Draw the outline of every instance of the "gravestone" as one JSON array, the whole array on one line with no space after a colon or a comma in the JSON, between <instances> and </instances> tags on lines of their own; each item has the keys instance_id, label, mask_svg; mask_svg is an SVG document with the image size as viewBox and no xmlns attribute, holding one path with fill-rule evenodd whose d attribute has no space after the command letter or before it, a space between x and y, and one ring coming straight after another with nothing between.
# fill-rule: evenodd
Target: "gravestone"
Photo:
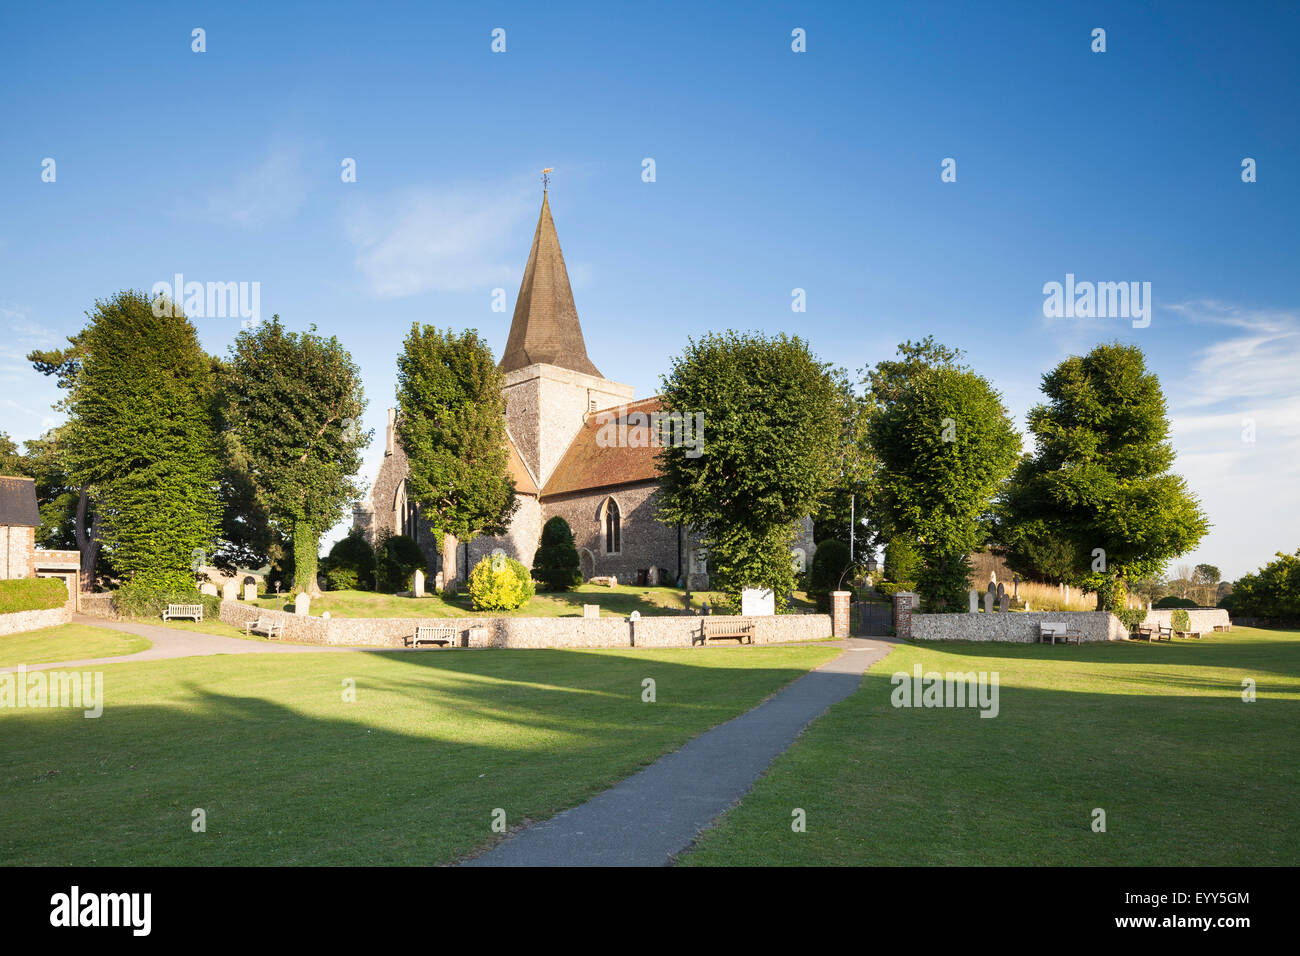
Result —
<instances>
[{"instance_id":1,"label":"gravestone","mask_svg":"<svg viewBox=\"0 0 1300 956\"><path fill-rule=\"evenodd\" d=\"M998 599L999 612L1008 612L1010 607L1010 596L1003 591Z\"/></svg>"},{"instance_id":2,"label":"gravestone","mask_svg":"<svg viewBox=\"0 0 1300 956\"><path fill-rule=\"evenodd\" d=\"M653 587L659 586L660 580L660 572L657 566L651 565L647 574L647 585Z\"/></svg>"},{"instance_id":3,"label":"gravestone","mask_svg":"<svg viewBox=\"0 0 1300 956\"><path fill-rule=\"evenodd\" d=\"M300 616L309 616L310 598L306 593L300 593L295 597L294 610L295 615Z\"/></svg>"},{"instance_id":4,"label":"gravestone","mask_svg":"<svg viewBox=\"0 0 1300 956\"><path fill-rule=\"evenodd\" d=\"M771 616L775 614L774 592L769 589L748 589L742 589L741 597L742 601L741 616Z\"/></svg>"},{"instance_id":5,"label":"gravestone","mask_svg":"<svg viewBox=\"0 0 1300 956\"><path fill-rule=\"evenodd\" d=\"M222 599L233 601L238 599L239 593L239 585L236 580L232 579L224 583L222 589Z\"/></svg>"},{"instance_id":6,"label":"gravestone","mask_svg":"<svg viewBox=\"0 0 1300 956\"><path fill-rule=\"evenodd\" d=\"M994 591L991 589L984 593L983 600L985 613L992 613L995 595Z\"/></svg>"},{"instance_id":7,"label":"gravestone","mask_svg":"<svg viewBox=\"0 0 1300 956\"><path fill-rule=\"evenodd\" d=\"M977 613L979 609L979 604L980 598L978 590L973 588L968 591L969 607L969 613Z\"/></svg>"},{"instance_id":8,"label":"gravestone","mask_svg":"<svg viewBox=\"0 0 1300 956\"><path fill-rule=\"evenodd\" d=\"M600 614L600 605L596 604L583 604L583 618L599 618Z\"/></svg>"},{"instance_id":9,"label":"gravestone","mask_svg":"<svg viewBox=\"0 0 1300 956\"><path fill-rule=\"evenodd\" d=\"M257 600L257 589L256 584L252 582L244 583L243 590L243 599L247 602L253 602Z\"/></svg>"},{"instance_id":10,"label":"gravestone","mask_svg":"<svg viewBox=\"0 0 1300 956\"><path fill-rule=\"evenodd\" d=\"M205 582L200 585L201 593L212 596L216 596L218 592L215 584L211 582Z\"/></svg>"},{"instance_id":11,"label":"gravestone","mask_svg":"<svg viewBox=\"0 0 1300 956\"><path fill-rule=\"evenodd\" d=\"M996 593L998 603L1000 606L1005 595L1005 586L1000 582L997 586Z\"/></svg>"},{"instance_id":12,"label":"gravestone","mask_svg":"<svg viewBox=\"0 0 1300 956\"><path fill-rule=\"evenodd\" d=\"M425 597L425 575L423 570L417 568L414 572L413 579L413 595L416 599Z\"/></svg>"},{"instance_id":13,"label":"gravestone","mask_svg":"<svg viewBox=\"0 0 1300 956\"><path fill-rule=\"evenodd\" d=\"M1019 585L1021 580L1018 574L1014 574L1013 577L1013 599L1019 600Z\"/></svg>"},{"instance_id":14,"label":"gravestone","mask_svg":"<svg viewBox=\"0 0 1300 956\"><path fill-rule=\"evenodd\" d=\"M438 571L435 576L435 588L439 593L445 589L444 574L442 571Z\"/></svg>"}]
</instances>

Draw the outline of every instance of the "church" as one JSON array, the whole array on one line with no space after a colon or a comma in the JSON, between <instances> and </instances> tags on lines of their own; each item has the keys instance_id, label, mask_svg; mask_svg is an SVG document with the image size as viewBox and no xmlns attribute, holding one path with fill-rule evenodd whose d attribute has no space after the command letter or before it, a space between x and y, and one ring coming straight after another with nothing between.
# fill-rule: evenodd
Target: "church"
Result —
<instances>
[{"instance_id":1,"label":"church","mask_svg":"<svg viewBox=\"0 0 1300 956\"><path fill-rule=\"evenodd\" d=\"M505 351L499 363L504 379L509 466L519 504L507 533L501 537L481 536L460 544L456 570L461 581L479 559L499 549L530 568L546 520L559 515L571 528L580 557L582 578L612 577L622 584L663 584L708 589L707 555L691 528L659 521L658 431L651 434L650 422L658 422L662 408L658 396L635 400L633 387L605 378L589 358L546 192L516 303ZM365 502L354 508L354 527L360 528L372 544L385 534L404 534L418 542L431 570L439 568L441 542L406 495L407 461L396 432L396 409L389 409L384 458ZM798 566L810 559L813 549L811 521L803 522L793 557ZM707 435L695 434L693 438L707 448Z\"/></svg>"}]
</instances>

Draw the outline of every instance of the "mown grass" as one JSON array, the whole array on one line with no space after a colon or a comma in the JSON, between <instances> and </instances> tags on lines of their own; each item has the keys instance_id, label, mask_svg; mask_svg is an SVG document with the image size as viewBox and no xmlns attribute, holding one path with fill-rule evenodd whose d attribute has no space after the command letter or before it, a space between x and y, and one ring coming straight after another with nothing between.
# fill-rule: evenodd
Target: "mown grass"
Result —
<instances>
[{"instance_id":1,"label":"mown grass","mask_svg":"<svg viewBox=\"0 0 1300 956\"><path fill-rule=\"evenodd\" d=\"M1300 717L1300 633L1241 628L1197 641L1091 646L958 644L902 645L868 672L860 690L815 722L745 798L679 860L685 865L1296 865L1300 858ZM907 709L891 707L891 675L918 663L928 672L998 671L1000 678L1000 714L991 720L970 709ZM806 810L807 832L792 831L792 811ZM1242 702L1244 679L1256 682L1256 702ZM1106 811L1106 832L1091 829L1096 808Z\"/></svg>"},{"instance_id":2,"label":"mown grass","mask_svg":"<svg viewBox=\"0 0 1300 956\"><path fill-rule=\"evenodd\" d=\"M222 656L103 665L105 710L99 719L86 719L80 710L0 710L0 865L432 864L448 862L500 839L491 829L494 809L502 808L511 827L579 803L718 723L737 715L838 652L829 647L757 647L622 651L520 651ZM656 681L656 702L642 702L644 678ZM206 832L192 832L195 809L206 813ZM343 700L348 681L355 687L355 702Z\"/></svg>"},{"instance_id":3,"label":"mown grass","mask_svg":"<svg viewBox=\"0 0 1300 956\"><path fill-rule=\"evenodd\" d=\"M0 637L0 667L98 658L132 654L148 649L152 644L147 638L105 629L77 624L65 624Z\"/></svg>"}]
</instances>

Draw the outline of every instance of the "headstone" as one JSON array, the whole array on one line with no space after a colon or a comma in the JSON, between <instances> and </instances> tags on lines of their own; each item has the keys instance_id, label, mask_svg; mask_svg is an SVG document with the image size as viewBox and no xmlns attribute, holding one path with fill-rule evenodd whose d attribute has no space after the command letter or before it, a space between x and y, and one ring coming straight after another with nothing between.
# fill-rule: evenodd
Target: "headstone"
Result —
<instances>
[{"instance_id":1,"label":"headstone","mask_svg":"<svg viewBox=\"0 0 1300 956\"><path fill-rule=\"evenodd\" d=\"M1020 579L1018 574L1013 575L1013 599L1019 600L1019 589Z\"/></svg>"},{"instance_id":2,"label":"headstone","mask_svg":"<svg viewBox=\"0 0 1300 956\"><path fill-rule=\"evenodd\" d=\"M1003 591L1000 595L998 600L999 610L1001 612L1008 612L1010 607L1010 596Z\"/></svg>"},{"instance_id":3,"label":"headstone","mask_svg":"<svg viewBox=\"0 0 1300 956\"><path fill-rule=\"evenodd\" d=\"M969 607L969 613L978 613L980 597L978 590L973 588L968 591Z\"/></svg>"},{"instance_id":4,"label":"headstone","mask_svg":"<svg viewBox=\"0 0 1300 956\"><path fill-rule=\"evenodd\" d=\"M216 596L218 592L215 584L211 582L203 582L200 586L201 593L212 596Z\"/></svg>"},{"instance_id":5,"label":"headstone","mask_svg":"<svg viewBox=\"0 0 1300 956\"><path fill-rule=\"evenodd\" d=\"M791 553L792 569L797 574L801 574L805 572L806 568L806 551L801 548L792 548Z\"/></svg>"},{"instance_id":6,"label":"headstone","mask_svg":"<svg viewBox=\"0 0 1300 956\"><path fill-rule=\"evenodd\" d=\"M444 575L442 571L438 571L435 576L435 589L439 592L443 591L445 587L444 580Z\"/></svg>"},{"instance_id":7,"label":"headstone","mask_svg":"<svg viewBox=\"0 0 1300 956\"><path fill-rule=\"evenodd\" d=\"M257 588L256 584L252 582L244 583L243 590L243 599L247 602L255 602L257 599Z\"/></svg>"},{"instance_id":8,"label":"headstone","mask_svg":"<svg viewBox=\"0 0 1300 956\"><path fill-rule=\"evenodd\" d=\"M836 638L848 638L850 634L850 609L851 591L833 591L831 595L832 599L832 635Z\"/></svg>"},{"instance_id":9,"label":"headstone","mask_svg":"<svg viewBox=\"0 0 1300 956\"><path fill-rule=\"evenodd\" d=\"M416 599L425 597L425 575L423 570L417 568L414 572L413 579L413 595Z\"/></svg>"},{"instance_id":10,"label":"headstone","mask_svg":"<svg viewBox=\"0 0 1300 956\"><path fill-rule=\"evenodd\" d=\"M583 604L583 618L599 618L600 614L600 605L596 604Z\"/></svg>"},{"instance_id":11,"label":"headstone","mask_svg":"<svg viewBox=\"0 0 1300 956\"><path fill-rule=\"evenodd\" d=\"M654 587L659 586L660 576L660 572L657 566L652 565L648 570L647 579L648 586Z\"/></svg>"},{"instance_id":12,"label":"headstone","mask_svg":"<svg viewBox=\"0 0 1300 956\"><path fill-rule=\"evenodd\" d=\"M986 613L992 613L995 596L994 591L990 590L985 592L983 597L984 611Z\"/></svg>"},{"instance_id":13,"label":"headstone","mask_svg":"<svg viewBox=\"0 0 1300 956\"><path fill-rule=\"evenodd\" d=\"M296 616L309 616L310 598L308 594L304 593L300 593L295 597L294 612Z\"/></svg>"},{"instance_id":14,"label":"headstone","mask_svg":"<svg viewBox=\"0 0 1300 956\"><path fill-rule=\"evenodd\" d=\"M748 589L742 589L741 597L742 601L741 614L745 616L770 616L775 614L774 592L769 589ZM836 595L849 592L832 592Z\"/></svg>"},{"instance_id":15,"label":"headstone","mask_svg":"<svg viewBox=\"0 0 1300 956\"><path fill-rule=\"evenodd\" d=\"M1031 607L1029 601L1025 601L1025 609L1026 613L1031 611Z\"/></svg>"},{"instance_id":16,"label":"headstone","mask_svg":"<svg viewBox=\"0 0 1300 956\"><path fill-rule=\"evenodd\" d=\"M236 580L232 579L224 583L222 589L222 596L223 600L237 600L239 595L239 585Z\"/></svg>"},{"instance_id":17,"label":"headstone","mask_svg":"<svg viewBox=\"0 0 1300 956\"><path fill-rule=\"evenodd\" d=\"M1005 586L1000 582L997 586L996 593L998 604L1001 605L1005 596Z\"/></svg>"}]
</instances>

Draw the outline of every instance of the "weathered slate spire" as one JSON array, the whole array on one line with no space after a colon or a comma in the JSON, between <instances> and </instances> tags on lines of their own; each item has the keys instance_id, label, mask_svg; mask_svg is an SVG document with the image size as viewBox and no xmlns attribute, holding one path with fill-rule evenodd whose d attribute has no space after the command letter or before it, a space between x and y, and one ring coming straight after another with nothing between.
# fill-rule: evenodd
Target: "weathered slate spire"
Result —
<instances>
[{"instance_id":1,"label":"weathered slate spire","mask_svg":"<svg viewBox=\"0 0 1300 956\"><path fill-rule=\"evenodd\" d=\"M508 372L539 363L554 365L598 377L603 377L588 357L564 261L545 192L540 216L519 293L505 352L500 364L501 371Z\"/></svg>"}]
</instances>

